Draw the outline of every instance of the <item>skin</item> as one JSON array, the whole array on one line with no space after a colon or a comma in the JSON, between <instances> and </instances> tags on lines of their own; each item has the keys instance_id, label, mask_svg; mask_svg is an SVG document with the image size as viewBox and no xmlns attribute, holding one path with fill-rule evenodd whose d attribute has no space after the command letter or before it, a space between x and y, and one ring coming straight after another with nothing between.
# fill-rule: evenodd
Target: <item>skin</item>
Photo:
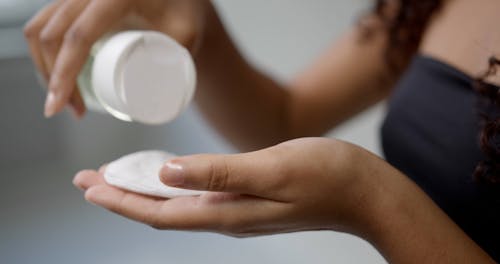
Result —
<instances>
[{"instance_id":1,"label":"skin","mask_svg":"<svg viewBox=\"0 0 500 264\"><path fill-rule=\"evenodd\" d=\"M167 200L138 195L109 186L103 180L104 167L98 172L89 170L78 173L74 180L75 185L84 190L86 200L124 216L161 229L209 231L240 237L306 230L335 230L355 234L372 243L391 263L487 263L493 261L414 184L404 175L376 156L361 148L341 141L323 138L306 138L290 140L297 137L317 136L387 96L398 76L393 76L387 68L383 55L388 35L378 17L368 17L362 21L376 27L374 37L368 41L360 42L361 30L358 26L346 33L316 61L289 83L279 84L260 72L244 60L227 34L210 2L201 0L147 0L143 1L121 0L66 0L55 2L39 12L27 25L25 31L35 64L50 84L45 111L45 116L51 116L70 104L77 116L83 115L84 107L75 85L75 79L83 64L92 43L109 30L134 27L158 30L174 37L191 51L197 66L199 84L196 100L206 118L225 136L246 153L230 155L197 155L177 158L167 163L160 173L161 180L170 186L212 191L198 197L184 197ZM463 0L449 0L442 12L437 14L424 36L420 52L443 60L471 75L484 71L489 56L500 53L500 36L495 29L495 10L499 10L500 2L492 0L471 1ZM472 9L474 14L473 23L464 19ZM386 10L391 14L398 5L393 5ZM474 35L469 38L465 31Z\"/></svg>"}]
</instances>

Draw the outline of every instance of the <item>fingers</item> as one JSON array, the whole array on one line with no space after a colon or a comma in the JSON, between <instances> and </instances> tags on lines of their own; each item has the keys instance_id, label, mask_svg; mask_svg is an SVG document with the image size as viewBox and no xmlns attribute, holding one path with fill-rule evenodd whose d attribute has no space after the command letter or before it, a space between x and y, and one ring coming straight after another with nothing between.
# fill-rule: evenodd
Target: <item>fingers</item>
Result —
<instances>
[{"instance_id":1,"label":"fingers","mask_svg":"<svg viewBox=\"0 0 500 264\"><path fill-rule=\"evenodd\" d=\"M82 190L86 190L91 187L93 186L105 184L104 178L103 178L102 174L92 170L85 170L78 173L77 173L73 180L73 184L77 187Z\"/></svg>"},{"instance_id":2,"label":"fingers","mask_svg":"<svg viewBox=\"0 0 500 264\"><path fill-rule=\"evenodd\" d=\"M162 205L160 200L155 200L142 195L124 191L120 189L105 184L101 184L90 187L85 193L85 199L92 203L103 207L111 211L131 219L151 225L156 224L157 218Z\"/></svg>"},{"instance_id":3,"label":"fingers","mask_svg":"<svg viewBox=\"0 0 500 264\"><path fill-rule=\"evenodd\" d=\"M89 0L67 0L62 3L52 15L40 33L40 41L43 57L49 72L52 72L53 67L65 33L88 3Z\"/></svg>"},{"instance_id":4,"label":"fingers","mask_svg":"<svg viewBox=\"0 0 500 264\"><path fill-rule=\"evenodd\" d=\"M50 77L65 34L74 21L84 9L90 0L65 0L52 15L40 34L40 42L43 58ZM85 111L85 107L83 101L79 92L75 84L71 90L71 97L69 101L73 108L76 117L81 117ZM55 114L50 111L50 105L56 95L49 95L46 101L45 112L46 117Z\"/></svg>"},{"instance_id":5,"label":"fingers","mask_svg":"<svg viewBox=\"0 0 500 264\"><path fill-rule=\"evenodd\" d=\"M45 115L49 117L62 110L68 102L72 105L76 116L81 117L86 109L76 86L77 77L87 58L90 48L96 40L111 28L119 19L125 15L128 1L111 0L107 1L75 0L53 2L37 14L25 27L25 35L28 40L33 59L38 69L49 82L49 93L46 100L45 109Z\"/></svg>"},{"instance_id":6,"label":"fingers","mask_svg":"<svg viewBox=\"0 0 500 264\"><path fill-rule=\"evenodd\" d=\"M160 229L198 229L205 228L209 225L208 223L214 221L208 214L203 215L202 211L196 209L196 203L197 197L181 197L170 200L160 200L149 197L143 195L125 191L109 185L102 184L93 186L85 192L85 199L90 202L130 219L141 222Z\"/></svg>"},{"instance_id":7,"label":"fingers","mask_svg":"<svg viewBox=\"0 0 500 264\"><path fill-rule=\"evenodd\" d=\"M104 174L105 170L107 166L107 164L105 164L101 166L98 171L100 174Z\"/></svg>"},{"instance_id":8,"label":"fingers","mask_svg":"<svg viewBox=\"0 0 500 264\"><path fill-rule=\"evenodd\" d=\"M177 158L166 163L160 172L160 179L167 185L184 188L220 192L228 192L241 193L255 195L262 197L275 197L282 178L277 170L279 163L279 159L271 154L268 150L262 150L256 152L232 155L199 155Z\"/></svg>"},{"instance_id":9,"label":"fingers","mask_svg":"<svg viewBox=\"0 0 500 264\"><path fill-rule=\"evenodd\" d=\"M209 230L233 234L238 234L253 230L253 226L272 221L286 213L288 205L272 201L218 193L213 193L198 197L180 197L168 200L158 200L142 195L124 191L108 185L96 185L87 190L85 197L88 201L128 218L144 223L159 229L205 231ZM223 198L217 196L224 196Z\"/></svg>"},{"instance_id":10,"label":"fingers","mask_svg":"<svg viewBox=\"0 0 500 264\"><path fill-rule=\"evenodd\" d=\"M27 40L30 52L33 60L38 71L42 74L46 81L50 80L49 79L49 73L44 61L41 48L40 41L40 33L43 29L52 16L57 10L57 8L61 5L61 1L57 1L47 5L47 6L42 9L28 22L24 28L24 34Z\"/></svg>"},{"instance_id":11,"label":"fingers","mask_svg":"<svg viewBox=\"0 0 500 264\"><path fill-rule=\"evenodd\" d=\"M94 42L111 28L119 20L127 13L127 1L109 0L107 1L91 1L84 10L65 32L61 47L56 59L49 84L50 93L46 107L46 115L50 116L62 110L64 106L68 101L76 83L77 77L86 61L89 51Z\"/></svg>"},{"instance_id":12,"label":"fingers","mask_svg":"<svg viewBox=\"0 0 500 264\"><path fill-rule=\"evenodd\" d=\"M75 85L73 89L73 93L71 94L70 103L72 107L74 114L76 118L81 118L84 114L86 110L86 106L85 105L82 97L76 85Z\"/></svg>"},{"instance_id":13,"label":"fingers","mask_svg":"<svg viewBox=\"0 0 500 264\"><path fill-rule=\"evenodd\" d=\"M73 180L73 184L77 187L82 190L86 190L92 186L106 183L103 176L106 168L107 164L105 164L100 167L98 171L90 170L84 170L77 173Z\"/></svg>"},{"instance_id":14,"label":"fingers","mask_svg":"<svg viewBox=\"0 0 500 264\"><path fill-rule=\"evenodd\" d=\"M273 232L264 228L267 223L278 221L290 212L290 204L253 196L230 193L211 192L200 196L182 197L168 200L155 198L122 190L106 184L103 176L105 165L98 172L90 170L79 172L74 179L74 184L85 191L85 197L88 201L128 218L144 223L159 229L202 231L212 231L239 236L244 236L264 232Z\"/></svg>"},{"instance_id":15,"label":"fingers","mask_svg":"<svg viewBox=\"0 0 500 264\"><path fill-rule=\"evenodd\" d=\"M48 5L35 15L26 25L24 29L24 33L27 40L32 57L36 67L47 83L48 82L65 32L87 3L88 1L73 0L69 1L56 1ZM85 106L82 98L78 90L73 87L70 103L74 111L76 117L82 117L85 111ZM53 99L54 95L49 95L46 101L46 105L50 103Z\"/></svg>"}]
</instances>

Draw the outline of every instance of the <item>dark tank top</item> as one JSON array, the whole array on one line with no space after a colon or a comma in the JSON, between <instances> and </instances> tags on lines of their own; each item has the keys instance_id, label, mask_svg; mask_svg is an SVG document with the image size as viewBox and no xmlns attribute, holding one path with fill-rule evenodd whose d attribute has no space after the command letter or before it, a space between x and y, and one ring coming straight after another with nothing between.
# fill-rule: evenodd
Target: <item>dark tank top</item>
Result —
<instances>
[{"instance_id":1,"label":"dark tank top","mask_svg":"<svg viewBox=\"0 0 500 264\"><path fill-rule=\"evenodd\" d=\"M407 175L423 189L448 215L456 223L480 246L498 262L500 261L500 205L498 192L475 181L473 175L476 164L484 158L479 143L480 125L478 111L478 94L473 90L471 77L448 65L432 58L417 54L397 85L388 103L388 113L381 129L383 150L387 161Z\"/></svg>"}]
</instances>

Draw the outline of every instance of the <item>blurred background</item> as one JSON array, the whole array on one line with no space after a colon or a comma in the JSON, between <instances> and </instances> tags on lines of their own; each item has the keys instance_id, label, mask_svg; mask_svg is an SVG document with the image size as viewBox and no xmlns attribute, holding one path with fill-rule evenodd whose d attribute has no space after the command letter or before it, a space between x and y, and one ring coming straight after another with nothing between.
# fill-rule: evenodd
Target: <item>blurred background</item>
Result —
<instances>
[{"instance_id":1,"label":"blurred background","mask_svg":"<svg viewBox=\"0 0 500 264\"><path fill-rule=\"evenodd\" d=\"M94 168L128 153L145 149L161 149L180 154L187 154L203 152L230 153L236 151L209 127L193 106L173 123L158 127L151 127L119 121L109 116L90 113L81 121L75 121L68 112L46 121L42 114L44 91L37 83L22 32L23 25L47 0L0 0L0 112L4 113L0 125L0 263L212 263L385 263L382 257L365 241L349 235L333 232L308 232L247 239L236 239L214 234L164 231L160 232L149 227L122 218L85 202L80 191L73 187L71 181L77 171L87 168ZM332 1L328 0L214 0L216 5L228 29L247 58L279 80L286 81L307 65L362 13L371 3L367 0ZM328 135L353 142L379 154L378 127L384 112L384 105L379 105L333 131Z\"/></svg>"}]
</instances>

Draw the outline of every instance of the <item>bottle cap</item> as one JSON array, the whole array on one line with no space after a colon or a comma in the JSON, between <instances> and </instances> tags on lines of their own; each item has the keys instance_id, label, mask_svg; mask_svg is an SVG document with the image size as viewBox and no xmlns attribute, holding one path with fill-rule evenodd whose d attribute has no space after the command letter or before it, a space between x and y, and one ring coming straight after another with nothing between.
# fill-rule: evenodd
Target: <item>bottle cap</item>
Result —
<instances>
[{"instance_id":1,"label":"bottle cap","mask_svg":"<svg viewBox=\"0 0 500 264\"><path fill-rule=\"evenodd\" d=\"M97 98L107 111L122 120L135 121L148 124L160 124L171 121L180 114L191 100L195 91L196 79L196 72L192 58L187 50L173 39L162 33L150 31L125 31L115 35L105 42L95 57L92 73L92 84Z\"/></svg>"}]
</instances>

